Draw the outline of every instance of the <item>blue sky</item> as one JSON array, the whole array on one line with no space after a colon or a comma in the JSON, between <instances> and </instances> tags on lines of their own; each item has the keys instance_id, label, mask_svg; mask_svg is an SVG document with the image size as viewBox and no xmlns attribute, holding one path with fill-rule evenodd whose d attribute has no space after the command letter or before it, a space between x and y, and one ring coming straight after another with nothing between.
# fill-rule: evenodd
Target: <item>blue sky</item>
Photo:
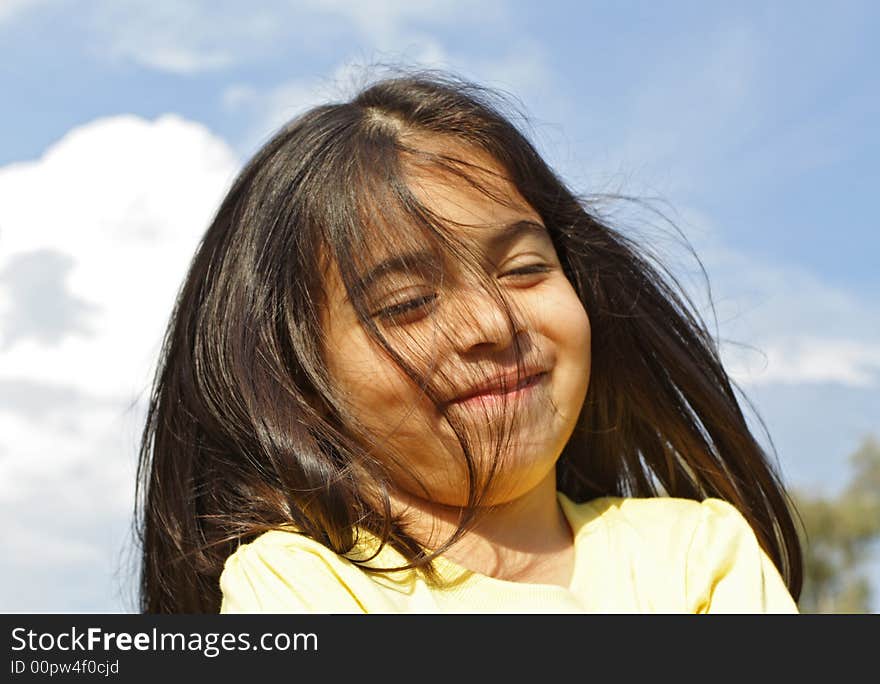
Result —
<instances>
[{"instance_id":1,"label":"blue sky","mask_svg":"<svg viewBox=\"0 0 880 684\"><path fill-rule=\"evenodd\" d=\"M347 96L368 63L385 62L445 68L516 95L530 119L529 132L549 161L582 193L613 191L656 197L694 246L708 273L725 364L766 421L788 484L832 493L847 480L846 458L870 432L880 436L880 245L875 206L880 146L879 8L875 3L515 2L313 0L263 3L72 0L0 0L0 314L0 510L9 530L9 554L0 569L0 610L129 610L132 585L124 566L136 437L151 363L187 259L234 173L278 125L310 105ZM695 262L641 215L622 207L621 220L666 256L714 326Z\"/></svg>"}]
</instances>

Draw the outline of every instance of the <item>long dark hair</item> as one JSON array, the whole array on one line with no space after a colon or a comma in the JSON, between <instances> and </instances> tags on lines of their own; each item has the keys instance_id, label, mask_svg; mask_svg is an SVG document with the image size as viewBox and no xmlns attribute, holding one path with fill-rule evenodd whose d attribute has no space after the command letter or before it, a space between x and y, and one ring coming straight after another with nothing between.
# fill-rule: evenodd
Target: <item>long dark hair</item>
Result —
<instances>
[{"instance_id":1,"label":"long dark hair","mask_svg":"<svg viewBox=\"0 0 880 684\"><path fill-rule=\"evenodd\" d=\"M424 235L452 250L434 221L405 188L403 157L423 154L413 136L437 136L491 156L545 223L563 267L591 320L592 368L588 392L576 428L557 463L557 488L578 503L602 496L667 496L726 499L742 512L797 599L802 581L802 557L791 505L781 481L747 424L711 334L676 279L566 187L512 122L510 101L487 89L444 74L421 72L384 79L363 89L349 102L319 106L294 119L263 146L238 175L198 248L180 292L166 333L141 444L136 525L143 554L140 603L144 612L217 612L221 598L218 581L224 562L237 546L268 530L289 524L343 556L353 550L358 526L369 529L432 578L432 558L391 513L387 498L388 474L353 432L324 362L321 317L326 259L335 260L364 328L409 375L416 372L381 333L356 295L363 250L378 233L372 217L385 214L430 228ZM475 510L481 495L466 439L461 437L469 472L468 508ZM440 154L430 159L466 176L467 161ZM457 534L474 518L465 517Z\"/></svg>"}]
</instances>

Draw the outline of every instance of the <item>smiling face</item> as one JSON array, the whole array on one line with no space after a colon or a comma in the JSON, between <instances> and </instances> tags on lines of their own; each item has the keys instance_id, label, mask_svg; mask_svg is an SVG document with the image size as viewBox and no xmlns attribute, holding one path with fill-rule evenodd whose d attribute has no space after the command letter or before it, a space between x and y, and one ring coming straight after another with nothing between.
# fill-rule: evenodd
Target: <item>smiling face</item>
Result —
<instances>
[{"instance_id":1,"label":"smiling face","mask_svg":"<svg viewBox=\"0 0 880 684\"><path fill-rule=\"evenodd\" d=\"M371 453L389 466L395 485L412 496L447 505L464 506L467 502L467 466L459 436L468 444L481 481L492 466L497 468L486 504L504 503L526 494L548 476L574 428L588 388L590 369L590 328L588 316L561 266L552 242L539 214L525 201L496 162L477 150L458 150L459 156L482 170L468 169L468 175L479 183L483 191L462 178L433 166L409 166L407 183L414 197L443 223L445 232L475 258L468 262L415 236L419 230L405 231L375 248L361 277L365 307L383 335L421 380L413 381L363 327L348 296L338 269L332 262L326 272L327 305L322 312L326 365L357 431L370 435Z\"/></svg>"}]
</instances>

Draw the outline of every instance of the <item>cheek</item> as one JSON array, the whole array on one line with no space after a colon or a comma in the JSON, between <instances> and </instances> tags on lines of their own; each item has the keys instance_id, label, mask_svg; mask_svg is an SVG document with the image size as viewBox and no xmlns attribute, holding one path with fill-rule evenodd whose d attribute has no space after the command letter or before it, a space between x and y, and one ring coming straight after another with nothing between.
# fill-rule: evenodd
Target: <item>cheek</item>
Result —
<instances>
[{"instance_id":1,"label":"cheek","mask_svg":"<svg viewBox=\"0 0 880 684\"><path fill-rule=\"evenodd\" d=\"M564 319L566 323L564 327L565 336L570 340L570 352L572 356L583 368L585 372L589 373L591 362L591 327L589 317L579 299L575 297Z\"/></svg>"},{"instance_id":2,"label":"cheek","mask_svg":"<svg viewBox=\"0 0 880 684\"><path fill-rule=\"evenodd\" d=\"M575 416L579 413L589 387L591 366L591 327L589 317L573 289L569 286L556 301L556 306L546 310L545 334L551 338L556 354L560 395L557 397L568 409L564 412L570 417Z\"/></svg>"},{"instance_id":3,"label":"cheek","mask_svg":"<svg viewBox=\"0 0 880 684\"><path fill-rule=\"evenodd\" d=\"M364 331L359 329L350 333L332 356L329 370L348 410L357 424L380 439L400 429L401 424L412 424L414 409L425 420L436 411L434 406L391 359L371 342Z\"/></svg>"},{"instance_id":4,"label":"cheek","mask_svg":"<svg viewBox=\"0 0 880 684\"><path fill-rule=\"evenodd\" d=\"M390 474L397 487L420 495L426 486L432 491L431 498L445 501L443 491L457 489L467 475L460 468L458 459L449 454L456 453L457 443L446 433L443 420L434 404L395 364L380 351L367 342L362 344L353 343L345 348L345 355L338 355L330 369L337 387L341 388L348 415L345 420L361 445L390 468Z\"/></svg>"},{"instance_id":5,"label":"cheek","mask_svg":"<svg viewBox=\"0 0 880 684\"><path fill-rule=\"evenodd\" d=\"M575 367L589 373L591 353L591 329L589 316L571 285L566 281L564 285L558 288L553 298L544 301L538 310L542 312L544 334L554 342L558 359L564 362L572 372Z\"/></svg>"}]
</instances>

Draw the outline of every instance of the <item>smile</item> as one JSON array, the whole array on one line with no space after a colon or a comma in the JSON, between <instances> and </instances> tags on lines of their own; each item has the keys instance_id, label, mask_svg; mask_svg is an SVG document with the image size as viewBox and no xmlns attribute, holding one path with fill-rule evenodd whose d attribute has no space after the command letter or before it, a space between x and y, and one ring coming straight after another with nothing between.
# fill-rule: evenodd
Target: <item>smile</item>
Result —
<instances>
[{"instance_id":1,"label":"smile","mask_svg":"<svg viewBox=\"0 0 880 684\"><path fill-rule=\"evenodd\" d=\"M549 376L548 372L542 372L525 378L513 388L506 392L499 388L477 393L463 399L451 401L450 406L461 406L466 408L500 406L527 399L536 394L535 390L540 387Z\"/></svg>"}]
</instances>

